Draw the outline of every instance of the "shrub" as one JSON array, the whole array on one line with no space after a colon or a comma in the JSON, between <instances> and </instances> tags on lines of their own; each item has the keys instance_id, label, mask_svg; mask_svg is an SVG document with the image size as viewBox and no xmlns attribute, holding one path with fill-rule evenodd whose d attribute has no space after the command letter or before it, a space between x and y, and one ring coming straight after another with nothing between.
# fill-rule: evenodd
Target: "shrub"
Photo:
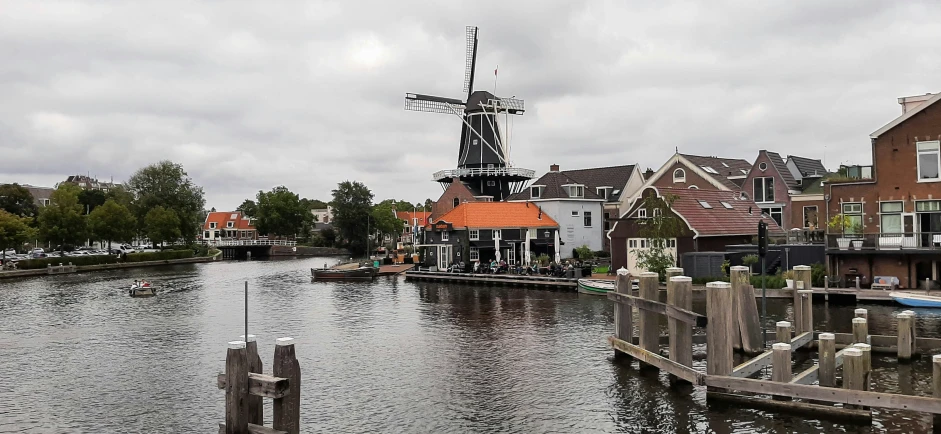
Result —
<instances>
[{"instance_id":1,"label":"shrub","mask_svg":"<svg viewBox=\"0 0 941 434\"><path fill-rule=\"evenodd\" d=\"M820 263L816 263L811 265L811 274L812 286L819 287L825 286L825 281L827 272L825 264Z\"/></svg>"},{"instance_id":2,"label":"shrub","mask_svg":"<svg viewBox=\"0 0 941 434\"><path fill-rule=\"evenodd\" d=\"M130 262L128 263L137 262L154 261L193 258L194 255L192 250L164 250L166 251L141 253L135 253L127 254L125 262Z\"/></svg>"},{"instance_id":3,"label":"shrub","mask_svg":"<svg viewBox=\"0 0 941 434\"><path fill-rule=\"evenodd\" d=\"M93 256L57 257L31 259L18 261L16 265L18 269L37 269L46 268L47 264L51 264L57 267L60 263L67 266L70 262L73 265L80 266L106 264L110 264L117 263L119 259L117 256L109 255L97 255Z\"/></svg>"}]
</instances>

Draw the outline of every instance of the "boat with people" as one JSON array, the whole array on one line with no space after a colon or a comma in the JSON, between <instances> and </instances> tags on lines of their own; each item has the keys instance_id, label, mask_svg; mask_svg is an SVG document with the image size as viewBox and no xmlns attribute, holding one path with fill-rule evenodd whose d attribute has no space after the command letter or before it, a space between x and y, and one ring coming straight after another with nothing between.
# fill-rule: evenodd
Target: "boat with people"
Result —
<instances>
[{"instance_id":1,"label":"boat with people","mask_svg":"<svg viewBox=\"0 0 941 434\"><path fill-rule=\"evenodd\" d=\"M941 308L941 296L922 294L907 292L891 292L889 295L893 300L905 306L918 307Z\"/></svg>"},{"instance_id":2,"label":"boat with people","mask_svg":"<svg viewBox=\"0 0 941 434\"><path fill-rule=\"evenodd\" d=\"M342 280L365 281L371 281L377 276L379 269L370 264L362 264L356 267L346 268L311 268L311 272L313 280Z\"/></svg>"},{"instance_id":3,"label":"boat with people","mask_svg":"<svg viewBox=\"0 0 941 434\"><path fill-rule=\"evenodd\" d=\"M136 280L131 286L129 290L129 295L133 297L142 297L155 296L155 289L151 283L143 280L138 281Z\"/></svg>"}]
</instances>

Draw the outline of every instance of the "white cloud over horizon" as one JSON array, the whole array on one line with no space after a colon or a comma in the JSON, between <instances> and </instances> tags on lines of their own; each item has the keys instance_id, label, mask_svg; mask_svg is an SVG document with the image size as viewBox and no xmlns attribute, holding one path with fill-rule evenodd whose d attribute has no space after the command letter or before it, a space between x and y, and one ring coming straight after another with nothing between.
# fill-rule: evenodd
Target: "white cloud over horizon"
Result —
<instances>
[{"instance_id":1,"label":"white cloud over horizon","mask_svg":"<svg viewBox=\"0 0 941 434\"><path fill-rule=\"evenodd\" d=\"M552 162L571 169L633 163L656 169L677 148L686 153L753 159L759 149L825 159L828 166L871 162L868 135L901 113L896 97L940 91L941 58L935 55L941 31L929 23L941 17L941 3L853 1L765 3L741 2L472 2L108 2L0 0L0 116L0 181L52 185L73 173L123 180L138 168L165 158L180 163L206 192L207 206L230 210L259 191L283 184L304 197L327 199L338 181L363 181L378 197L420 201L441 194L430 173L455 165L460 122L451 116L403 111L405 92L460 97L464 66L464 25L480 27L477 89L492 89L494 66L499 65L498 94L526 99L527 113L513 120L512 161L542 174Z\"/></svg>"}]
</instances>

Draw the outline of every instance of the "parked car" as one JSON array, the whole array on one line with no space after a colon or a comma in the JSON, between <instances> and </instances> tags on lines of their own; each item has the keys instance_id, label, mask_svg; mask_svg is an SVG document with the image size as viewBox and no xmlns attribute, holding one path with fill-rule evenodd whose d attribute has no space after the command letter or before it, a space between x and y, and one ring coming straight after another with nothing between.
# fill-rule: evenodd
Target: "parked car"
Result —
<instances>
[{"instance_id":1,"label":"parked car","mask_svg":"<svg viewBox=\"0 0 941 434\"><path fill-rule=\"evenodd\" d=\"M42 258L47 256L43 248L35 248L30 251L30 257L33 258Z\"/></svg>"}]
</instances>

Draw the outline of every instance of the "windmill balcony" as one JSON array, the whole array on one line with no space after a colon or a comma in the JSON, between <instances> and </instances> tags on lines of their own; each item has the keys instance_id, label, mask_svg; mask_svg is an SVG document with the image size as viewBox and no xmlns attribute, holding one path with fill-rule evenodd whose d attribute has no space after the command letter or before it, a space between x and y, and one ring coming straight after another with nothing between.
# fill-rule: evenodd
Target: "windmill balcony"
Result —
<instances>
[{"instance_id":1,"label":"windmill balcony","mask_svg":"<svg viewBox=\"0 0 941 434\"><path fill-rule=\"evenodd\" d=\"M833 252L839 251L848 252L881 252L890 253L902 251L909 252L932 253L941 253L941 232L910 232L906 233L877 233L855 234L826 234L826 240L827 250Z\"/></svg>"},{"instance_id":2,"label":"windmill balcony","mask_svg":"<svg viewBox=\"0 0 941 434\"><path fill-rule=\"evenodd\" d=\"M449 179L474 176L512 176L527 179L531 179L536 175L534 171L530 169L506 167L494 167L492 168L465 168L445 170L438 171L433 174L434 181L439 181L443 179Z\"/></svg>"}]
</instances>

